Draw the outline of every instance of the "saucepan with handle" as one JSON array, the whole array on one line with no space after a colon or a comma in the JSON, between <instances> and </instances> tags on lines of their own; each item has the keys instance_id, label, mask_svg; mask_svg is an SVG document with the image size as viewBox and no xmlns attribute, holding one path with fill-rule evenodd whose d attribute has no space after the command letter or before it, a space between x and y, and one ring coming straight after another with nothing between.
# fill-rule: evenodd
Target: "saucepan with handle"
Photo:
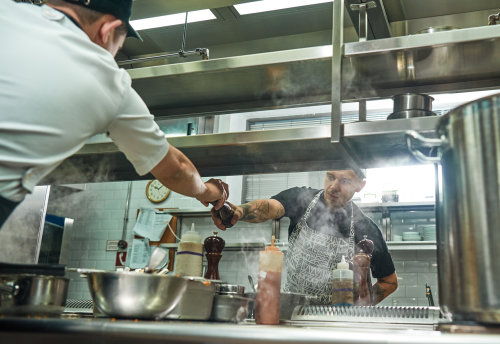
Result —
<instances>
[{"instance_id":1,"label":"saucepan with handle","mask_svg":"<svg viewBox=\"0 0 500 344\"><path fill-rule=\"evenodd\" d=\"M0 314L11 315L55 316L61 315L65 308L68 286L70 279L64 277L66 270L65 265L31 265L0 263Z\"/></svg>"}]
</instances>

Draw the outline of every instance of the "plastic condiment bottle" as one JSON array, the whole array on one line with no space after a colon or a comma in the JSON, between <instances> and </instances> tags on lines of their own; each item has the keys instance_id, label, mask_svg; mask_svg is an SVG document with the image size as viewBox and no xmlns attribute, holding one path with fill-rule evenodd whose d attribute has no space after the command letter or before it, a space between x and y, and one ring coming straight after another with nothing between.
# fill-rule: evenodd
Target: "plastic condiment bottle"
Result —
<instances>
[{"instance_id":1,"label":"plastic condiment bottle","mask_svg":"<svg viewBox=\"0 0 500 344\"><path fill-rule=\"evenodd\" d=\"M256 300L255 320L257 324L270 325L274 325L279 324L280 306L280 296L281 280L283 260L283 253L279 251L278 247L274 246L275 237L273 235L271 246L266 247L265 251L260 251L258 286Z\"/></svg>"},{"instance_id":2,"label":"plastic condiment bottle","mask_svg":"<svg viewBox=\"0 0 500 344\"><path fill-rule=\"evenodd\" d=\"M201 236L194 229L194 224L193 222L191 230L183 234L181 238L181 241L178 245L177 256L176 254L175 274L185 276L201 277L202 272L203 250L203 245L201 242Z\"/></svg>"},{"instance_id":3,"label":"plastic condiment bottle","mask_svg":"<svg viewBox=\"0 0 500 344\"><path fill-rule=\"evenodd\" d=\"M345 260L345 256L342 256L341 262L337 264L337 269L333 270L332 275L333 279L332 288L332 306L352 306L353 304L354 293L353 286L353 272L349 268L349 264Z\"/></svg>"}]
</instances>

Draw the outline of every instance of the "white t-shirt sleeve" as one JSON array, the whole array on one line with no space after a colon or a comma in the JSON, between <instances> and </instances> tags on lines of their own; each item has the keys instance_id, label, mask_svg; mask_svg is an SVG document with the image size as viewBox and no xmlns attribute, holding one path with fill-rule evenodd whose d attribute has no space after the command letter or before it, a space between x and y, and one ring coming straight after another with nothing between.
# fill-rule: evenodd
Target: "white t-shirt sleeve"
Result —
<instances>
[{"instance_id":1,"label":"white t-shirt sleeve","mask_svg":"<svg viewBox=\"0 0 500 344\"><path fill-rule=\"evenodd\" d=\"M144 102L129 83L124 93L124 98L116 116L106 129L106 133L117 145L127 158L133 165L137 173L142 176L150 172L167 154L169 146L164 134L160 129L154 120L154 116L150 114L148 109Z\"/></svg>"}]
</instances>

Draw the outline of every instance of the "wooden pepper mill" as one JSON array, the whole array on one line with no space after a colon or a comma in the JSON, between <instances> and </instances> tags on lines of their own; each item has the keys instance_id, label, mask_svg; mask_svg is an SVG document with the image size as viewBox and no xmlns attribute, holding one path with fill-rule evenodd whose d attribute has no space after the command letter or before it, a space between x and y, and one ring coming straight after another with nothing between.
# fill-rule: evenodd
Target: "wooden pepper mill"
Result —
<instances>
[{"instance_id":1,"label":"wooden pepper mill","mask_svg":"<svg viewBox=\"0 0 500 344\"><path fill-rule=\"evenodd\" d=\"M363 241L362 239L357 245L360 250L353 258L354 282L355 287L354 298L354 306L372 306L372 288L370 272L371 255L373 251L374 247L373 241L369 240L365 234Z\"/></svg>"},{"instance_id":2,"label":"wooden pepper mill","mask_svg":"<svg viewBox=\"0 0 500 344\"><path fill-rule=\"evenodd\" d=\"M217 236L218 232L214 230L213 234L215 235L206 238L204 242L204 247L207 253L206 255L208 263L207 271L204 277L205 279L216 280L220 280L218 269L218 265L222 255L221 253L225 246L225 242L222 238Z\"/></svg>"}]
</instances>

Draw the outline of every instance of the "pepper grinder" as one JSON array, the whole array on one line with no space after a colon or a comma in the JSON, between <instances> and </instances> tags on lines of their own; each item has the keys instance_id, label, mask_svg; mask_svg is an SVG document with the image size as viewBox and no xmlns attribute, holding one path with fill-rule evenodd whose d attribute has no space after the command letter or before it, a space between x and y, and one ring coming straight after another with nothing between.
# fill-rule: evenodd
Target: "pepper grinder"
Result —
<instances>
[{"instance_id":1,"label":"pepper grinder","mask_svg":"<svg viewBox=\"0 0 500 344\"><path fill-rule=\"evenodd\" d=\"M226 228L230 228L234 225L231 222L231 221L234 215L234 213L230 205L226 202L224 204L219 210L215 211L215 216L222 221L222 223ZM216 202L211 202L212 205L215 206Z\"/></svg>"},{"instance_id":2,"label":"pepper grinder","mask_svg":"<svg viewBox=\"0 0 500 344\"><path fill-rule=\"evenodd\" d=\"M370 271L371 255L373 251L374 245L372 240L367 239L366 234L363 239L357 245L360 250L353 258L354 274L354 283L357 288L355 288L354 299L354 305L359 306L372 306L372 289Z\"/></svg>"},{"instance_id":3,"label":"pepper grinder","mask_svg":"<svg viewBox=\"0 0 500 344\"><path fill-rule=\"evenodd\" d=\"M217 236L218 232L214 230L213 234L215 235L206 238L204 242L204 247L207 253L206 255L208 263L207 271L204 277L205 279L214 280L220 280L218 269L218 265L222 255L221 253L225 246L225 242L222 238Z\"/></svg>"}]
</instances>

